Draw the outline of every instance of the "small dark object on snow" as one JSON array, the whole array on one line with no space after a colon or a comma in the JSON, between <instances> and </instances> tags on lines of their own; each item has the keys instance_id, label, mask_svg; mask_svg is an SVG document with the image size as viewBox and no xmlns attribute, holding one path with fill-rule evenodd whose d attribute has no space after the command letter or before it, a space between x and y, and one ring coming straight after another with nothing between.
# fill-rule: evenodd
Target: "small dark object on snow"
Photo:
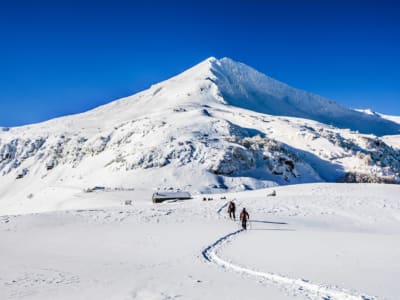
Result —
<instances>
[{"instance_id":1,"label":"small dark object on snow","mask_svg":"<svg viewBox=\"0 0 400 300\"><path fill-rule=\"evenodd\" d=\"M267 196L276 196L276 192L274 189L271 193L267 194Z\"/></svg>"},{"instance_id":2,"label":"small dark object on snow","mask_svg":"<svg viewBox=\"0 0 400 300\"><path fill-rule=\"evenodd\" d=\"M96 186L92 188L88 188L83 191L87 193L88 193L100 190L105 191L106 188L103 186Z\"/></svg>"},{"instance_id":3,"label":"small dark object on snow","mask_svg":"<svg viewBox=\"0 0 400 300\"><path fill-rule=\"evenodd\" d=\"M240 215L240 219L242 223L242 227L245 231L247 228L247 222L249 219L249 215L245 208L244 207Z\"/></svg>"},{"instance_id":4,"label":"small dark object on snow","mask_svg":"<svg viewBox=\"0 0 400 300\"><path fill-rule=\"evenodd\" d=\"M188 192L157 192L152 195L152 202L155 203L160 203L169 200L183 200L190 199L192 198L190 193Z\"/></svg>"},{"instance_id":5,"label":"small dark object on snow","mask_svg":"<svg viewBox=\"0 0 400 300\"><path fill-rule=\"evenodd\" d=\"M234 220L234 221L236 220L235 213L236 207L234 202L232 201L230 201L228 205L228 210L229 218Z\"/></svg>"},{"instance_id":6,"label":"small dark object on snow","mask_svg":"<svg viewBox=\"0 0 400 300\"><path fill-rule=\"evenodd\" d=\"M16 179L19 179L23 178L26 174L27 176L28 170L29 169L24 168L21 172L17 174Z\"/></svg>"}]
</instances>

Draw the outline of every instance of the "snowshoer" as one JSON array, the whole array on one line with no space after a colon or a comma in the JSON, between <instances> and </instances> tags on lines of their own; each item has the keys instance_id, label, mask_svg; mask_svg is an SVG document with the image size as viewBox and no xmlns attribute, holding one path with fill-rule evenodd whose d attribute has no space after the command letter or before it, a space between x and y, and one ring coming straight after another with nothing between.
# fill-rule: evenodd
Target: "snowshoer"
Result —
<instances>
[{"instance_id":1,"label":"snowshoer","mask_svg":"<svg viewBox=\"0 0 400 300\"><path fill-rule=\"evenodd\" d=\"M240 220L242 223L242 227L245 231L247 228L247 222L249 219L249 215L245 208L244 207L240 214Z\"/></svg>"},{"instance_id":2,"label":"snowshoer","mask_svg":"<svg viewBox=\"0 0 400 300\"><path fill-rule=\"evenodd\" d=\"M235 220L236 220L235 213L236 207L234 202L232 201L230 201L228 205L228 210L229 218Z\"/></svg>"}]
</instances>

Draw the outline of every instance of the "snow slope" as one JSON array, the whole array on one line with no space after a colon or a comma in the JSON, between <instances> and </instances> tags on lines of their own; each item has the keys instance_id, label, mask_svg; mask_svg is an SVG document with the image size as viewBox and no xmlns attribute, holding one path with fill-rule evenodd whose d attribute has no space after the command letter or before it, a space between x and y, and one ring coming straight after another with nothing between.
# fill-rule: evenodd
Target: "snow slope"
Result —
<instances>
[{"instance_id":1,"label":"snow slope","mask_svg":"<svg viewBox=\"0 0 400 300\"><path fill-rule=\"evenodd\" d=\"M388 115L379 113L374 111L370 109L358 109L354 110L368 115L379 117L383 119L391 121L395 123L400 124L400 117L396 116Z\"/></svg>"},{"instance_id":2,"label":"snow slope","mask_svg":"<svg viewBox=\"0 0 400 300\"><path fill-rule=\"evenodd\" d=\"M400 149L400 135L386 135L388 136L383 136L382 139L385 143L397 149ZM397 123L400 124L400 117L396 116L392 116L380 114L381 117Z\"/></svg>"},{"instance_id":3,"label":"snow slope","mask_svg":"<svg viewBox=\"0 0 400 300\"><path fill-rule=\"evenodd\" d=\"M375 112L370 109L362 110L361 109L356 111L362 112L369 115L374 115L380 117L384 119L389 120L398 124L400 124L400 117L397 116L387 115ZM400 136L399 134L396 134L392 135L388 135L381 137L382 141L383 141L387 144L397 149L400 149Z\"/></svg>"},{"instance_id":4,"label":"snow slope","mask_svg":"<svg viewBox=\"0 0 400 300\"><path fill-rule=\"evenodd\" d=\"M400 135L387 135L389 136L384 136L382 137L382 141L383 141L388 145L389 145L398 150L400 150Z\"/></svg>"},{"instance_id":5,"label":"snow slope","mask_svg":"<svg viewBox=\"0 0 400 300\"><path fill-rule=\"evenodd\" d=\"M277 185L329 181L362 182L399 182L400 152L387 145L380 137L331 126L311 119L347 127L360 124L356 129L375 128L376 133L393 133L399 124L351 111L318 96L297 90L264 75L249 67L226 58L218 60L210 58L174 77L135 95L121 99L87 112L22 127L4 128L0 132L0 212L6 214L49 210L54 206L69 207L68 201L77 202L84 189L100 186L113 190L122 189L155 191L175 189L188 190L194 193L210 193L264 188ZM342 123L342 119L355 121L353 125Z\"/></svg>"},{"instance_id":6,"label":"snow slope","mask_svg":"<svg viewBox=\"0 0 400 300\"><path fill-rule=\"evenodd\" d=\"M400 124L400 117L396 116L386 115L382 114L378 114L383 118L389 120L396 123Z\"/></svg>"},{"instance_id":7,"label":"snow slope","mask_svg":"<svg viewBox=\"0 0 400 300\"><path fill-rule=\"evenodd\" d=\"M238 63L228 58L214 61L212 71L216 76L215 80L225 100L232 105L263 113L275 115L299 117L314 120L341 128L349 128L364 133L371 133L379 136L383 135L398 134L400 129L399 124L377 116L363 113L344 107L333 101L324 98L317 95L293 88L283 83L273 79L241 63Z\"/></svg>"},{"instance_id":8,"label":"snow slope","mask_svg":"<svg viewBox=\"0 0 400 300\"><path fill-rule=\"evenodd\" d=\"M391 116L385 115L380 114L381 117L385 119L389 120L398 124L400 124L400 117L395 116Z\"/></svg>"},{"instance_id":9,"label":"snow slope","mask_svg":"<svg viewBox=\"0 0 400 300\"><path fill-rule=\"evenodd\" d=\"M0 299L7 299L255 299L331 299L378 299L397 300L399 295L397 280L400 275L400 204L397 196L400 191L399 185L361 184L328 184L324 183L275 187L277 197L267 197L271 189L205 196L212 201L202 201L203 195L190 200L152 205L148 198L133 191L99 191L83 194L81 204L89 204L96 198L112 208L81 209L35 214L0 217ZM246 207L252 217L248 232L238 232L239 225L226 217L226 201L235 199L238 209ZM125 199L133 199L132 206L123 206Z\"/></svg>"}]
</instances>

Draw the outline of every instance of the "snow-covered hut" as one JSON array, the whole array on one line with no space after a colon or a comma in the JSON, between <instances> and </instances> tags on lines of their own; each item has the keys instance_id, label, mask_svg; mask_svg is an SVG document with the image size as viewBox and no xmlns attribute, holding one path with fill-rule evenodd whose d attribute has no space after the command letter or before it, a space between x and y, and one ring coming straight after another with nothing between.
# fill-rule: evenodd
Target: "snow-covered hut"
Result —
<instances>
[{"instance_id":1,"label":"snow-covered hut","mask_svg":"<svg viewBox=\"0 0 400 300\"><path fill-rule=\"evenodd\" d=\"M191 199L191 194L188 192L157 192L152 195L152 199L153 203L160 203L167 200L180 200Z\"/></svg>"}]
</instances>

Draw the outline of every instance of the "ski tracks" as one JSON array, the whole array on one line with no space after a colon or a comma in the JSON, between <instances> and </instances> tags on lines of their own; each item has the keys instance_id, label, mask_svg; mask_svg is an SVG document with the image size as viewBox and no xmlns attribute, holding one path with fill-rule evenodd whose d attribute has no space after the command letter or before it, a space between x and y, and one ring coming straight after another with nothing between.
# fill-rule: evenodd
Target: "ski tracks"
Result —
<instances>
[{"instance_id":1,"label":"ski tracks","mask_svg":"<svg viewBox=\"0 0 400 300\"><path fill-rule=\"evenodd\" d=\"M345 290L309 282L309 281L302 279L294 279L272 273L259 271L236 265L221 258L218 254L219 249L233 238L238 236L244 229L239 229L220 238L212 244L208 246L202 251L202 255L205 260L209 262L214 263L219 266L242 274L247 274L271 282L296 293L300 292L310 299L331 300L377 300L375 297L359 294ZM217 212L219 215L223 208L226 207L227 203L226 202Z\"/></svg>"}]
</instances>

